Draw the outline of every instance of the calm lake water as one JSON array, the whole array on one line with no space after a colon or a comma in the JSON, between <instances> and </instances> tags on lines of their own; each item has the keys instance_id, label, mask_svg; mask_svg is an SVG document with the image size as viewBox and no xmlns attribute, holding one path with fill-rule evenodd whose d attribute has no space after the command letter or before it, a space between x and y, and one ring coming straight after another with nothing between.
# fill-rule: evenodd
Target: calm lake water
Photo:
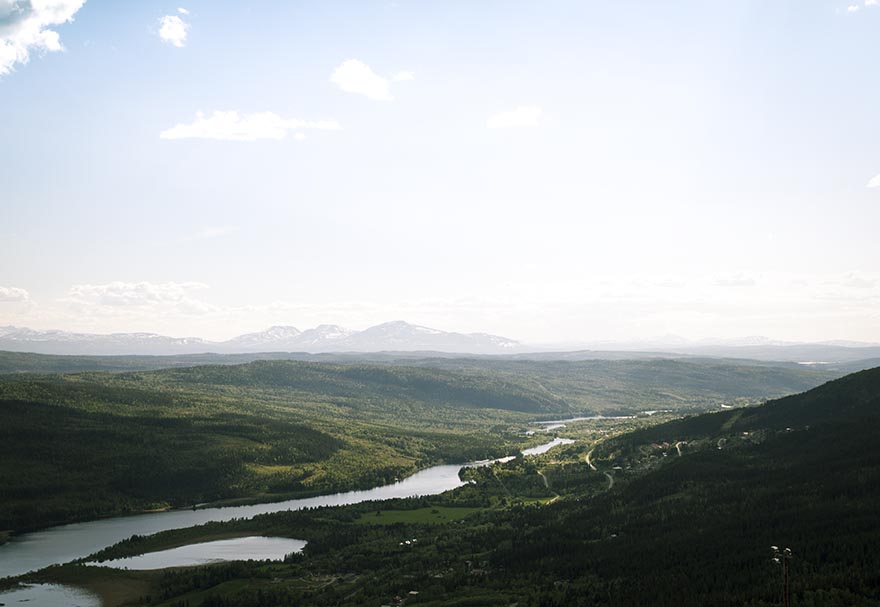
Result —
<instances>
[{"instance_id":1,"label":"calm lake water","mask_svg":"<svg viewBox=\"0 0 880 607\"><path fill-rule=\"evenodd\" d=\"M434 495L456 488L464 484L459 478L460 465L440 465L423 470L397 483L361 491L353 491L309 498L244 506L190 510L177 510L111 518L54 527L14 537L5 545L0 546L0 578L20 575L27 572L85 557L135 534L148 535L167 530L189 527L213 521L227 521L234 518L249 518L259 514L316 507L345 505L374 500ZM540 454L558 444L564 444L564 439L556 439L545 445L525 450L524 455ZM1 593L0 602L11 604ZM475 462L467 465L481 465L489 462Z\"/></svg>"},{"instance_id":2,"label":"calm lake water","mask_svg":"<svg viewBox=\"0 0 880 607\"><path fill-rule=\"evenodd\" d=\"M99 563L103 566L121 569L145 570L202 565L218 562L240 560L283 560L286 555L301 552L307 542L302 540L272 537L263 537L253 536L192 544L166 550L148 553L142 555Z\"/></svg>"},{"instance_id":3,"label":"calm lake water","mask_svg":"<svg viewBox=\"0 0 880 607\"><path fill-rule=\"evenodd\" d=\"M47 584L26 585L25 587L8 592L0 593L0 604L4 604L8 607L22 607L26 606L41 607L101 607L101 602L98 597L79 589L67 586Z\"/></svg>"}]
</instances>

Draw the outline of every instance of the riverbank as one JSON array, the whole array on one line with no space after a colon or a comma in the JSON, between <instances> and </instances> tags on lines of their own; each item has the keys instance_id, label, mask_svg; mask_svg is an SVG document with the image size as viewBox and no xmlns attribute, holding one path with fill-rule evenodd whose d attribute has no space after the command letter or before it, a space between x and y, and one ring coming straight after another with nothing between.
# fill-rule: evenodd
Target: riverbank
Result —
<instances>
[{"instance_id":1,"label":"riverbank","mask_svg":"<svg viewBox=\"0 0 880 607\"><path fill-rule=\"evenodd\" d=\"M52 565L80 560L105 548L137 536L148 536L164 531L198 526L206 523L228 521L234 519L249 519L259 515L280 511L309 509L326 506L339 506L371 501L434 495L462 486L466 482L461 479L460 472L463 467L482 463L472 462L468 464L440 465L421 470L401 481L364 490L358 490L285 501L234 507L178 510L98 520L87 523L57 527L21 536L0 549L0 577L9 577L43 569Z\"/></svg>"},{"instance_id":2,"label":"riverbank","mask_svg":"<svg viewBox=\"0 0 880 607\"><path fill-rule=\"evenodd\" d=\"M102 607L120 607L124 605L136 604L145 597L150 596L163 571L138 571L116 570L106 568L65 565L52 568L46 571L24 577L27 583L44 584L58 584L82 589L98 598Z\"/></svg>"},{"instance_id":3,"label":"riverbank","mask_svg":"<svg viewBox=\"0 0 880 607\"><path fill-rule=\"evenodd\" d=\"M341 508L305 508L163 531L154 535L130 537L75 563L47 568L38 574L23 577L28 582L42 581L82 588L100 596L104 607L116 607L139 600L148 594L158 598L173 589L176 597L180 594L176 584L188 585L206 575L214 575L219 585L230 575L268 593L321 591L328 582L328 576L338 578L340 570L324 561L334 562L332 552L342 547L355 552L345 557L345 567L364 557L356 555L356 545L393 559L434 543L430 540L442 527L451 533L475 518L480 519L512 509L532 508L551 501L546 479L541 483L528 461L518 457L513 461L473 467L443 466L425 470L435 488L429 496L426 484L416 485L420 490L406 493L425 496L380 501L362 500L364 493L346 496ZM161 552L178 547L249 536L298 538L308 543L303 555L280 562L238 562L206 568L183 567L161 570L162 577L152 577L146 572L115 570L94 566L83 566L82 561L126 558L140 554ZM474 480L462 481L458 473L463 467ZM185 594L186 600L201 599L201 585L195 594ZM454 491L440 492L446 483L455 484ZM334 583L343 587L354 582L337 579ZM229 588L208 593L228 592Z\"/></svg>"},{"instance_id":4,"label":"riverbank","mask_svg":"<svg viewBox=\"0 0 880 607\"><path fill-rule=\"evenodd\" d=\"M44 524L0 531L0 546L19 536L48 530L69 525L88 523L127 517L136 517L141 515L163 513L263 505L315 498L327 495L366 490L376 487L375 483L371 483L367 477L354 481L327 483L316 489L253 495L181 505L176 507L168 505L157 506L153 504L138 509L122 508L95 516L72 516L60 519L51 520ZM399 482L401 478L406 478L421 471L437 465L444 465L443 461L429 464L423 468L411 467L400 467L395 476L386 486Z\"/></svg>"}]
</instances>

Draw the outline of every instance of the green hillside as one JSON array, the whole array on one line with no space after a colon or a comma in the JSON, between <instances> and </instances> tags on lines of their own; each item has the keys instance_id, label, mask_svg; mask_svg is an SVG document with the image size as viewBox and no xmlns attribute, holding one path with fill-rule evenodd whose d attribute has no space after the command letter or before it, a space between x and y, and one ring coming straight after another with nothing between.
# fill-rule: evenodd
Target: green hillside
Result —
<instances>
[{"instance_id":1,"label":"green hillside","mask_svg":"<svg viewBox=\"0 0 880 607\"><path fill-rule=\"evenodd\" d=\"M559 401L578 411L629 413L647 409L704 410L717 407L721 403L743 403L801 392L844 374L844 369L734 359L664 358L643 358L636 360L517 360L506 357L428 357L418 354L305 354L301 353L213 354L166 356L60 356L7 352L0 352L0 374L39 373L43 374L106 371L115 373L178 369L180 381L250 385L281 385L292 382L313 391L341 389L365 382L400 391L418 380L413 370L405 377L397 370L403 367L429 369L457 374L477 374L479 383L498 382L529 386L535 395L541 395L540 404L520 401L499 403L500 408L519 408L537 410ZM473 387L446 381L446 387L436 386L443 399L457 391L466 399L465 391L477 397ZM299 377L270 377L280 369L286 369L283 361L299 361ZM323 385L318 363L329 365L332 380ZM264 360L266 365L253 372L241 364ZM208 366L218 366L212 373L187 371L181 369ZM343 366L355 367L343 377L338 376ZM219 365L239 367L235 370L221 371ZM444 381L442 375L430 375L431 381ZM384 378L376 367L390 368Z\"/></svg>"},{"instance_id":2,"label":"green hillside","mask_svg":"<svg viewBox=\"0 0 880 607\"><path fill-rule=\"evenodd\" d=\"M55 376L10 376L0 381L0 487L0 529L21 529L110 514L233 498L269 499L385 484L432 463L478 459L509 452L525 440L517 430L536 414L562 415L570 410L564 402L525 382L498 380L477 374L406 368L325 365L291 362L259 362L246 365L118 374L96 373Z\"/></svg>"},{"instance_id":3,"label":"green hillside","mask_svg":"<svg viewBox=\"0 0 880 607\"><path fill-rule=\"evenodd\" d=\"M10 374L0 378L0 481L5 490L0 509L0 529L19 529L117 513L237 498L268 499L370 486L387 482L433 463L478 459L506 453L524 443L521 431L532 419L549 419L594 412L628 413L659 408L690 410L717 406L719 402L745 402L804 389L822 381L823 374L807 369L706 361L692 363L672 360L555 362L431 359L408 365L287 361L259 361L238 365L179 367L153 371L97 372L57 375ZM14 354L26 364L62 358ZM124 368L131 360L108 357L101 363Z\"/></svg>"},{"instance_id":4,"label":"green hillside","mask_svg":"<svg viewBox=\"0 0 880 607\"><path fill-rule=\"evenodd\" d=\"M236 522L161 534L153 539L125 542L107 553L121 555L219 533L284 535L310 540L304 555L282 564L242 563L184 570L158 578L136 574L153 588L162 605L240 606L259 605L341 605L390 604L396 596L406 596L406 604L440 607L468 605L577 606L684 606L729 605L763 607L780 604L781 569L771 561L770 545L791 547L792 605L816 607L875 606L880 604L880 448L880 368L836 380L808 392L755 407L692 417L612 438L597 445L575 443L537 459L523 459L467 472L473 483L443 496L306 512L279 513ZM49 578L88 584L98 573L75 567L61 570ZM398 538L420 538L411 546L403 546ZM588 450L596 471L584 461ZM455 507L467 507L445 520Z\"/></svg>"}]
</instances>

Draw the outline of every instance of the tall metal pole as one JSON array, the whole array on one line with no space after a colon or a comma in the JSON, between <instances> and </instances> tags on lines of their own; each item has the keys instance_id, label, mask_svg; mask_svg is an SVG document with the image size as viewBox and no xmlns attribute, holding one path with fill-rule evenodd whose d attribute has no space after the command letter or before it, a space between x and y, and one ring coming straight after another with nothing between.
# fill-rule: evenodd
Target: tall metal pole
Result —
<instances>
[{"instance_id":1,"label":"tall metal pole","mask_svg":"<svg viewBox=\"0 0 880 607\"><path fill-rule=\"evenodd\" d=\"M792 552L790 548L780 549L775 545L770 547L773 555L772 562L782 565L783 578L782 597L782 603L783 607L791 607L790 576L790 561L793 556Z\"/></svg>"},{"instance_id":2,"label":"tall metal pole","mask_svg":"<svg viewBox=\"0 0 880 607\"><path fill-rule=\"evenodd\" d=\"M784 597L784 607L790 607L790 599L789 576L789 562L788 558L783 558L783 571L784 583L783 587Z\"/></svg>"}]
</instances>

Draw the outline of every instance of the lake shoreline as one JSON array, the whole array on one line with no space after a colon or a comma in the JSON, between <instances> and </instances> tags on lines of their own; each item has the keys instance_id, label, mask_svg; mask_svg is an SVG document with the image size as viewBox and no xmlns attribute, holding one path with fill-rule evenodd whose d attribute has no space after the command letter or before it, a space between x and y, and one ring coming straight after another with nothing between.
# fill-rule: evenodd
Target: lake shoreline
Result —
<instances>
[{"instance_id":1,"label":"lake shoreline","mask_svg":"<svg viewBox=\"0 0 880 607\"><path fill-rule=\"evenodd\" d=\"M284 502L294 500L314 498L342 493L368 490L379 487L392 485L408 477L436 466L447 465L467 465L468 461L456 462L437 461L420 468L414 467L404 471L401 478L394 479L384 485L378 485L367 483L341 483L337 486L331 486L313 490L298 491L258 496L228 498L173 507L133 509L124 509L95 516L73 517L56 521L46 525L30 526L12 530L0 531L0 547L18 537L27 534L75 524L94 522L103 520L167 512L173 512L260 505Z\"/></svg>"},{"instance_id":2,"label":"lake shoreline","mask_svg":"<svg viewBox=\"0 0 880 607\"><path fill-rule=\"evenodd\" d=\"M50 527L29 534L17 534L5 545L0 548L0 576L8 578L42 570L52 565L77 561L134 535L151 535L164 530L190 527L213 521L222 521L234 518L248 518L277 510L294 510L324 506L344 505L364 501L378 501L399 497L435 495L464 484L460 474L462 468L474 465L482 465L505 458L490 460L430 466L415 472L400 481L374 486L369 489L320 494L314 497L251 503L243 506L189 508L146 514L105 517L84 522ZM50 538L54 535L59 538L58 548L41 548L41 546L55 546Z\"/></svg>"}]
</instances>

